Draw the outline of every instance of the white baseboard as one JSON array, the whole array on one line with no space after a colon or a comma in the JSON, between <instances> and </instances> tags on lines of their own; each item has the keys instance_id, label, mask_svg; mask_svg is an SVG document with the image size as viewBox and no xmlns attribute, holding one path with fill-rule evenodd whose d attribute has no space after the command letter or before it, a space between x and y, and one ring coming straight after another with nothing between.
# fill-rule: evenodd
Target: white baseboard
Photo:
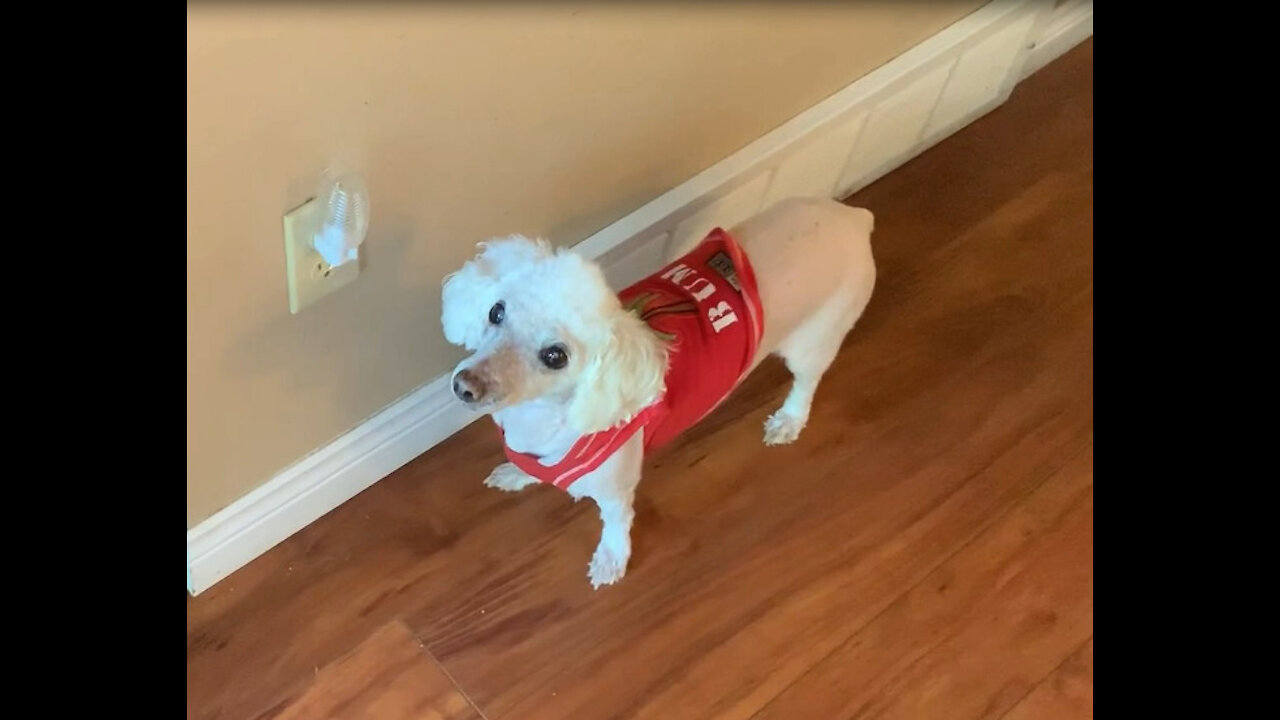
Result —
<instances>
[{"instance_id":1,"label":"white baseboard","mask_svg":"<svg viewBox=\"0 0 1280 720\"><path fill-rule=\"evenodd\" d=\"M1042 32L1031 43L1019 79L1027 77L1062 55L1093 35L1093 0L1070 0L1053 9Z\"/></svg>"},{"instance_id":2,"label":"white baseboard","mask_svg":"<svg viewBox=\"0 0 1280 720\"><path fill-rule=\"evenodd\" d=\"M320 517L478 418L454 398L445 376L431 382L379 412L348 433L311 454L187 532L187 589L194 596Z\"/></svg>"},{"instance_id":3,"label":"white baseboard","mask_svg":"<svg viewBox=\"0 0 1280 720\"><path fill-rule=\"evenodd\" d=\"M987 5L809 109L744 148L576 245L573 250L600 262L616 288L658 269L667 246L684 244L716 224L731 226L777 199L792 195L843 197L867 185L1006 100L1022 72L1034 31L1047 25L1053 9L1050 0L994 0ZM478 418L455 402L445 376L424 385L187 532L187 590L194 596ZM1058 47L1077 31L1061 31L1037 48Z\"/></svg>"}]
</instances>

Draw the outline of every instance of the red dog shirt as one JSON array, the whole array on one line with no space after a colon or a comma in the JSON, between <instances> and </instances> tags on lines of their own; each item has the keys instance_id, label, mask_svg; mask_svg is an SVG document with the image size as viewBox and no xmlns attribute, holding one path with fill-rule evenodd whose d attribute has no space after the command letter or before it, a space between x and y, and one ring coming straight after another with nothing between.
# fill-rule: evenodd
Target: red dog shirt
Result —
<instances>
[{"instance_id":1,"label":"red dog shirt","mask_svg":"<svg viewBox=\"0 0 1280 720\"><path fill-rule=\"evenodd\" d=\"M521 470L543 482L564 489L599 466L639 430L645 429L644 449L646 453L663 446L711 412L734 390L750 368L763 333L763 310L752 266L736 241L721 228L714 229L693 251L619 293L622 304L637 315L668 343L669 355L664 394L629 420L610 429L580 437L561 461L549 467L540 463L535 455L515 452L504 444L507 458Z\"/></svg>"}]
</instances>

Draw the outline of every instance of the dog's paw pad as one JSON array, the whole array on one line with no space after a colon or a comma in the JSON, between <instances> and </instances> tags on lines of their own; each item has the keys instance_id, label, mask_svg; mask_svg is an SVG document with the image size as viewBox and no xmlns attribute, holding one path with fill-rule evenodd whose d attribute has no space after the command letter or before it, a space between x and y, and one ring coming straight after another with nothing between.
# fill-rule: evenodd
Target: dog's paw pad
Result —
<instances>
[{"instance_id":1,"label":"dog's paw pad","mask_svg":"<svg viewBox=\"0 0 1280 720\"><path fill-rule=\"evenodd\" d=\"M770 446L788 444L796 440L805 425L805 421L779 411L770 416L765 422L764 443Z\"/></svg>"},{"instance_id":2,"label":"dog's paw pad","mask_svg":"<svg viewBox=\"0 0 1280 720\"><path fill-rule=\"evenodd\" d=\"M622 579L626 572L627 558L601 545L596 550L589 565L588 576L594 589L617 582Z\"/></svg>"},{"instance_id":3,"label":"dog's paw pad","mask_svg":"<svg viewBox=\"0 0 1280 720\"><path fill-rule=\"evenodd\" d=\"M508 492L518 491L536 482L536 479L522 472L511 463L504 463L493 470L484 482L485 486Z\"/></svg>"}]
</instances>

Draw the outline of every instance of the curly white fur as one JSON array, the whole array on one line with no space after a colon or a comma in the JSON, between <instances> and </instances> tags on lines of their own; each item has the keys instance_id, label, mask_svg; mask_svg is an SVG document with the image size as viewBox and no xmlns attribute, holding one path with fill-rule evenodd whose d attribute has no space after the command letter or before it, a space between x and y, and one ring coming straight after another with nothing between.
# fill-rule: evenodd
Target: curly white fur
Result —
<instances>
[{"instance_id":1,"label":"curly white fur","mask_svg":"<svg viewBox=\"0 0 1280 720\"><path fill-rule=\"evenodd\" d=\"M442 322L446 339L473 352L454 369L455 391L475 409L493 414L512 450L536 455L548 466L560 461L578 438L628 419L660 396L667 363L665 346L635 315L625 311L595 264L564 249L554 249L545 241L516 235L479 244L479 254L444 280ZM784 358L795 379L781 407L765 423L766 444L792 443L805 425L816 386L871 297L876 273L870 245L873 214L824 199L797 198L783 201L730 230L754 265L765 315L765 332L752 368L771 352ZM639 432L614 455L568 488L573 498L590 497L599 505L603 524L600 542L588 568L594 588L623 578L629 558L633 492L641 477L643 438ZM508 462L495 469L485 484L506 491L517 491L537 482ZM568 357L562 368L547 365L545 353L561 351ZM689 249L677 248L669 260Z\"/></svg>"},{"instance_id":2,"label":"curly white fur","mask_svg":"<svg viewBox=\"0 0 1280 720\"><path fill-rule=\"evenodd\" d=\"M595 264L570 251L552 248L546 241L516 235L480 244L480 253L444 281L442 322L446 339L475 353L455 370L469 369L484 378L485 398L476 405L478 410L492 410L551 395L566 398L567 421L580 435L602 430L651 403L662 391L666 358L663 346L635 315L625 311ZM558 343L564 346L571 362L562 370L550 370L538 360L539 350ZM506 316L500 326L489 322L489 310L501 301Z\"/></svg>"}]
</instances>

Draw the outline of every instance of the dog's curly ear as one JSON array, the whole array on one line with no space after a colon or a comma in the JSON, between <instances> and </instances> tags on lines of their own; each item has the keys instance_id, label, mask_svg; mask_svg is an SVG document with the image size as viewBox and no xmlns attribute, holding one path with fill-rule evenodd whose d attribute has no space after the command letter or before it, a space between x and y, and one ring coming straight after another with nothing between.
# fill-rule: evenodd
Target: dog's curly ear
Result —
<instances>
[{"instance_id":1,"label":"dog's curly ear","mask_svg":"<svg viewBox=\"0 0 1280 720\"><path fill-rule=\"evenodd\" d=\"M494 303L498 302L499 279L530 267L553 253L550 245L543 239L532 239L519 235L513 235L477 244L477 255L457 271L445 277L442 288L442 307L441 320L446 340L474 352L478 348L488 323L488 314Z\"/></svg>"},{"instance_id":2,"label":"dog's curly ear","mask_svg":"<svg viewBox=\"0 0 1280 720\"><path fill-rule=\"evenodd\" d=\"M568 422L578 433L587 434L604 430L627 420L657 399L663 391L667 359L665 345L639 318L619 307L613 316L606 333L588 347L593 348L568 409Z\"/></svg>"},{"instance_id":3,"label":"dog's curly ear","mask_svg":"<svg viewBox=\"0 0 1280 720\"><path fill-rule=\"evenodd\" d=\"M478 348L487 324L487 313L496 300L493 296L496 290L496 280L484 265L481 259L477 258L466 262L461 269L447 276L443 281L441 322L446 339L452 344L462 346L471 352Z\"/></svg>"}]
</instances>

